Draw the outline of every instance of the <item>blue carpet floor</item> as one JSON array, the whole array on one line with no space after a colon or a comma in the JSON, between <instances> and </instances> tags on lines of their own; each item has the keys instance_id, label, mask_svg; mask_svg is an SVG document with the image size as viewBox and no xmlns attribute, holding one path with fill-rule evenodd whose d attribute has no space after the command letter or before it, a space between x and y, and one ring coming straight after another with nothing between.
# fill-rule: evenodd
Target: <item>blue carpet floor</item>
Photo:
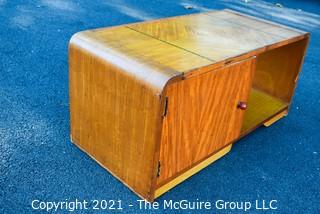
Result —
<instances>
[{"instance_id":1,"label":"blue carpet floor","mask_svg":"<svg viewBox=\"0 0 320 214\"><path fill-rule=\"evenodd\" d=\"M157 200L160 204L165 200L215 201L219 199L230 201L278 200L276 213L320 213L320 51L320 2L315 0L301 1L296 0L278 1L282 5L274 6L275 1L207 0L174 1L152 0L99 0L95 1L83 0L0 0L0 213L32 213L31 200L49 201L118 199L123 201L125 213L147 212L138 210L138 197L82 152L69 142L68 64L67 59L68 40L76 32L87 29L116 25L138 21L205 11L212 9L230 8L311 32L311 40L291 110L289 116L269 128L261 128L236 144L228 155L191 178ZM232 210L212 210L217 213L240 213ZM82 210L77 213L100 212ZM148 212L164 213L164 210L153 211ZM135 205L128 208L128 204Z\"/></svg>"}]
</instances>

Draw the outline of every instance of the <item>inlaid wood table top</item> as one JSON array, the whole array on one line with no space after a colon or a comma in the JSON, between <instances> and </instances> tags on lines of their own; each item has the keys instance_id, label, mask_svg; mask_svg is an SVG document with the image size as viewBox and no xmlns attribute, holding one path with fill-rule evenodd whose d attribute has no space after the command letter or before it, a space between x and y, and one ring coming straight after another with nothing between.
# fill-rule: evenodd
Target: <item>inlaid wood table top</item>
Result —
<instances>
[{"instance_id":1,"label":"inlaid wood table top","mask_svg":"<svg viewBox=\"0 0 320 214\"><path fill-rule=\"evenodd\" d=\"M77 34L72 38L71 43L75 40L95 52L101 57L121 67L130 68L132 74L139 80L143 81L147 84L155 86L155 90L161 90L168 80L177 76L182 76L193 75L195 70L205 67L211 69L261 53L267 50L282 46L289 43L296 41L305 37L308 33L264 20L259 19L230 10L222 10L169 18L114 27L84 31Z\"/></svg>"}]
</instances>

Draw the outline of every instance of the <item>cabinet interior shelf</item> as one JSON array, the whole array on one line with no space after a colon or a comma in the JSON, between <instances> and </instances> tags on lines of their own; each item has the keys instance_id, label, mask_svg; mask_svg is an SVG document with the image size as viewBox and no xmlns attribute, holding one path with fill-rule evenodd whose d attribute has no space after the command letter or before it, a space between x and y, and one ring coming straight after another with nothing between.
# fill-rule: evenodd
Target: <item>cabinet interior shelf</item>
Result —
<instances>
[{"instance_id":1,"label":"cabinet interior shelf","mask_svg":"<svg viewBox=\"0 0 320 214\"><path fill-rule=\"evenodd\" d=\"M244 134L259 126L262 123L267 120L272 116L284 110L288 107L288 103L287 103L268 94L260 90L253 88L252 89L249 97L248 104L248 108L245 115L243 125L241 131L242 134Z\"/></svg>"}]
</instances>

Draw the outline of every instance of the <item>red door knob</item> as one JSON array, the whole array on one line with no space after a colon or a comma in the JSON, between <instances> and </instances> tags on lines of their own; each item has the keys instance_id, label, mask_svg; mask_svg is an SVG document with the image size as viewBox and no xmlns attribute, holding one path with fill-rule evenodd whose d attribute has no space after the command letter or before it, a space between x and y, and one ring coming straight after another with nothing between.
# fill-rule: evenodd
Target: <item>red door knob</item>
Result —
<instances>
[{"instance_id":1,"label":"red door knob","mask_svg":"<svg viewBox=\"0 0 320 214\"><path fill-rule=\"evenodd\" d=\"M242 110L246 110L247 108L247 103L245 102L239 101L237 107Z\"/></svg>"}]
</instances>

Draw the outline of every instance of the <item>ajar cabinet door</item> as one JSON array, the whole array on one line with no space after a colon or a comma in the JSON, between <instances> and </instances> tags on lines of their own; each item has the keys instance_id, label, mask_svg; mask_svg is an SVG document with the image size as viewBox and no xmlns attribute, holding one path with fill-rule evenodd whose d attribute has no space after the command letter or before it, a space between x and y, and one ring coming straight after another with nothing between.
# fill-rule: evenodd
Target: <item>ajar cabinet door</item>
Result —
<instances>
[{"instance_id":1,"label":"ajar cabinet door","mask_svg":"<svg viewBox=\"0 0 320 214\"><path fill-rule=\"evenodd\" d=\"M256 58L253 57L246 60L231 64L225 67L169 84L166 89L165 94L167 98L167 112L163 120L162 133L160 149L160 170L157 185L160 186L208 157L221 149L239 137L245 111L238 106L238 102L247 102L251 88Z\"/></svg>"}]
</instances>

